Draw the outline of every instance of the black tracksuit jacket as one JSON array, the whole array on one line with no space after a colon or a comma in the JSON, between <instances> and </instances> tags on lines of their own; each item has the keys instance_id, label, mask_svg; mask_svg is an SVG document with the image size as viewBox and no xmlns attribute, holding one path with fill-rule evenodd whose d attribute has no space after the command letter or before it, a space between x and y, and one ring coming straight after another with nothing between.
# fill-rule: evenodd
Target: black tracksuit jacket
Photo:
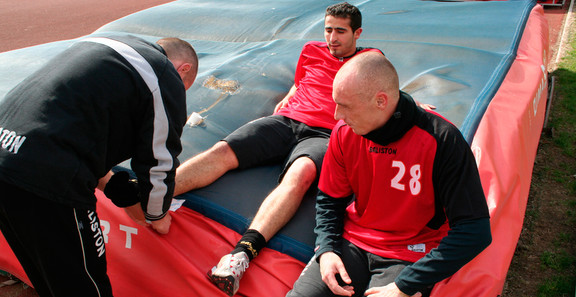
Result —
<instances>
[{"instance_id":1,"label":"black tracksuit jacket","mask_svg":"<svg viewBox=\"0 0 576 297\"><path fill-rule=\"evenodd\" d=\"M175 170L179 164L177 157L181 151L180 137L186 120L185 88L179 75L161 47L132 36L118 36L105 39L137 53L131 62L117 50L105 44L83 40L76 43L53 59L10 91L0 103L0 180L21 188L52 201L83 209L95 209L96 202L94 191L99 179L117 164L131 158L131 168L138 178L142 205L148 219L155 220L163 217L168 210L174 187ZM144 66L144 77L151 76L158 84L151 90L137 69L137 65Z\"/></svg>"}]
</instances>

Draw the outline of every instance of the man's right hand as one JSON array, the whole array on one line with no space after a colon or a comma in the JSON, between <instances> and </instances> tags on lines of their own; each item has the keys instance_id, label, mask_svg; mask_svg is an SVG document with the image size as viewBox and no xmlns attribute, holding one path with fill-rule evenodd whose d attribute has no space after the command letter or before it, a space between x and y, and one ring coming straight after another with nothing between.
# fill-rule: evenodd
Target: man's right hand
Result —
<instances>
[{"instance_id":1,"label":"man's right hand","mask_svg":"<svg viewBox=\"0 0 576 297\"><path fill-rule=\"evenodd\" d=\"M320 270L322 279L334 294L342 296L352 296L354 293L354 288L351 286L340 286L336 278L336 275L339 274L342 279L346 284L350 284L351 280L347 272L341 259L338 255L333 252L325 252L320 257Z\"/></svg>"},{"instance_id":2,"label":"man's right hand","mask_svg":"<svg viewBox=\"0 0 576 297\"><path fill-rule=\"evenodd\" d=\"M279 110L285 106L288 102L288 100L286 99L284 99L278 103L275 107L274 109L274 113L278 112Z\"/></svg>"},{"instance_id":3,"label":"man's right hand","mask_svg":"<svg viewBox=\"0 0 576 297\"><path fill-rule=\"evenodd\" d=\"M281 101L275 106L274 113L278 112L279 110L287 105L291 97L295 94L297 89L295 85L293 85L289 91Z\"/></svg>"}]
</instances>

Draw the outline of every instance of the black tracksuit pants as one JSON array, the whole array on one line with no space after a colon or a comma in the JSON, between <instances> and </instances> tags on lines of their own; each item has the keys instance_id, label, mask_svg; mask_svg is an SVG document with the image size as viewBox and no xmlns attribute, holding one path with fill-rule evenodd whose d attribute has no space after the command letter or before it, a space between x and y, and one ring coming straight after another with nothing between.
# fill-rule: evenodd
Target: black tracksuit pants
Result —
<instances>
[{"instance_id":1,"label":"black tracksuit pants","mask_svg":"<svg viewBox=\"0 0 576 297\"><path fill-rule=\"evenodd\" d=\"M106 270L106 258L103 235L100 228L100 222L95 211L78 209L55 203L21 189L0 181L0 230L23 267L33 286L41 297L79 297L107 297L112 296L111 285Z\"/></svg>"}]
</instances>

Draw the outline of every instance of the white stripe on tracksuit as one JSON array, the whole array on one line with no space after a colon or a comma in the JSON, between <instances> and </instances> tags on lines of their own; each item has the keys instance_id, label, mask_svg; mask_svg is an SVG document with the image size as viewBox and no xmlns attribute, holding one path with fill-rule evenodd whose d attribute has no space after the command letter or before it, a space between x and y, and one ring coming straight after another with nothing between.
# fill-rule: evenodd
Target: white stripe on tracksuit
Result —
<instances>
[{"instance_id":1,"label":"white stripe on tracksuit","mask_svg":"<svg viewBox=\"0 0 576 297\"><path fill-rule=\"evenodd\" d=\"M86 257L86 254L84 248L84 242L80 226L78 224L79 220L76 211L76 209L73 209L74 218L76 223L76 229L77 229L80 242L80 246L82 251L83 263L84 269L88 277L93 284L95 288L96 292L98 296L101 296L100 289L97 283L95 282L93 277L88 268Z\"/></svg>"},{"instance_id":2,"label":"white stripe on tracksuit","mask_svg":"<svg viewBox=\"0 0 576 297\"><path fill-rule=\"evenodd\" d=\"M164 106L157 77L152 67L136 50L124 43L107 38L95 37L82 40L92 42L103 44L113 49L121 55L136 69L147 85L153 95L154 117L152 148L154 158L158 161L158 165L150 168L149 174L152 187L147 206L147 213L153 217L158 217L163 214L162 208L164 196L166 195L167 187L164 181L167 175L166 172L172 169L173 165L172 157L166 146L166 142L169 131L169 127L168 120Z\"/></svg>"}]
</instances>

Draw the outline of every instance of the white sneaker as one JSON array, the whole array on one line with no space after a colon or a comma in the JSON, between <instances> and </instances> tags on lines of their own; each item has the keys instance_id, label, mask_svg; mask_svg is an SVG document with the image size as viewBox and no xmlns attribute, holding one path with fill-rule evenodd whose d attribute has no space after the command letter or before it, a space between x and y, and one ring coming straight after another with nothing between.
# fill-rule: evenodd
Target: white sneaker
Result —
<instances>
[{"instance_id":1,"label":"white sneaker","mask_svg":"<svg viewBox=\"0 0 576 297\"><path fill-rule=\"evenodd\" d=\"M245 252L240 252L235 254L229 254L222 257L217 266L214 266L208 273L209 279L221 290L230 296L233 296L239 290L239 282L249 265L249 259Z\"/></svg>"}]
</instances>

